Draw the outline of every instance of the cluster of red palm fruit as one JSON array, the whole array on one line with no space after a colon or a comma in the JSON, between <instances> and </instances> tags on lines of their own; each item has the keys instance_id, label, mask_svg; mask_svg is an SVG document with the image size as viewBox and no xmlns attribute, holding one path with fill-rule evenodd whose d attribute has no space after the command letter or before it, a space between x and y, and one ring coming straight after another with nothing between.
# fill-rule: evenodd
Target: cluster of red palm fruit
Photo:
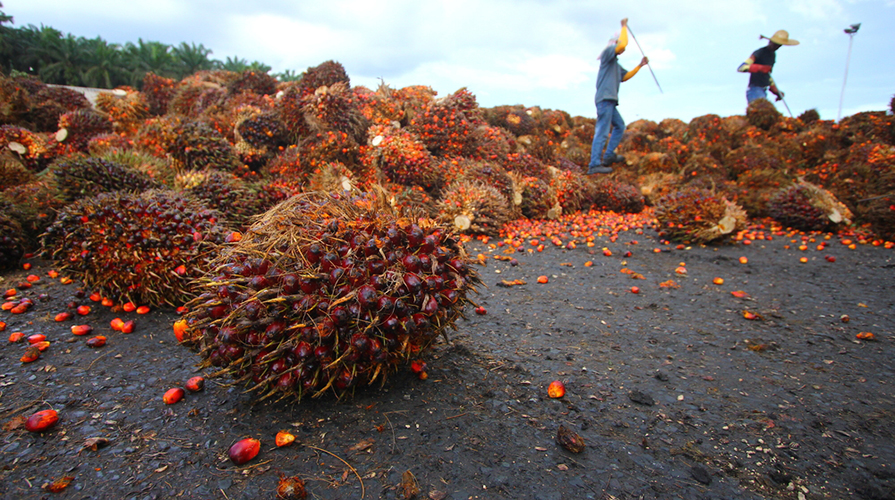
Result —
<instances>
[{"instance_id":1,"label":"cluster of red palm fruit","mask_svg":"<svg viewBox=\"0 0 895 500\"><path fill-rule=\"evenodd\" d=\"M479 279L449 226L439 225L428 219L404 218L371 199L346 199L320 193L306 193L291 198L265 214L234 244L226 247L213 264L215 271L202 279L201 294L186 306L184 342L199 349L205 365L215 366L266 396L317 396L329 392L342 395L385 378L397 368L417 358L460 317Z\"/></svg>"},{"instance_id":2,"label":"cluster of red palm fruit","mask_svg":"<svg viewBox=\"0 0 895 500\"><path fill-rule=\"evenodd\" d=\"M707 243L720 239L746 227L746 213L738 206L720 195L705 189L690 187L671 192L658 200L655 206L655 214L660 235L672 240L694 243Z\"/></svg>"},{"instance_id":3,"label":"cluster of red palm fruit","mask_svg":"<svg viewBox=\"0 0 895 500\"><path fill-rule=\"evenodd\" d=\"M43 236L42 246L48 257L53 259L72 277L81 280L87 288L95 290L116 301L153 305L179 306L194 296L191 283L209 270L209 262L217 253L217 245L223 242L227 232L218 222L221 218L220 213L210 210L194 199L169 190L151 190L132 195L121 191L100 194L73 202L60 211L55 221Z\"/></svg>"}]
</instances>

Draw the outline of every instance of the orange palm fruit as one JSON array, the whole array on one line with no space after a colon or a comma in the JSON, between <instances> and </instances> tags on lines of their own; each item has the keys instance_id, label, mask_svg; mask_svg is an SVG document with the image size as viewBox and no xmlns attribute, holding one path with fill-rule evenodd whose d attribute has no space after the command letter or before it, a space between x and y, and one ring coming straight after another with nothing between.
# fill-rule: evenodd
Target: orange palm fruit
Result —
<instances>
[{"instance_id":1,"label":"orange palm fruit","mask_svg":"<svg viewBox=\"0 0 895 500\"><path fill-rule=\"evenodd\" d=\"M548 396L552 398L560 398L564 396L565 392L565 388L563 382L556 380L549 384L548 389Z\"/></svg>"},{"instance_id":2,"label":"orange palm fruit","mask_svg":"<svg viewBox=\"0 0 895 500\"><path fill-rule=\"evenodd\" d=\"M181 388L172 388L165 392L163 396L163 401L168 405L177 403L184 397L185 391Z\"/></svg>"},{"instance_id":3,"label":"orange palm fruit","mask_svg":"<svg viewBox=\"0 0 895 500\"><path fill-rule=\"evenodd\" d=\"M276 435L275 440L276 446L281 447L286 446L291 444L295 441L296 437L288 431L279 431Z\"/></svg>"},{"instance_id":4,"label":"orange palm fruit","mask_svg":"<svg viewBox=\"0 0 895 500\"><path fill-rule=\"evenodd\" d=\"M548 283L548 277L544 275L542 275L537 278L537 282L543 284Z\"/></svg>"},{"instance_id":5,"label":"orange palm fruit","mask_svg":"<svg viewBox=\"0 0 895 500\"><path fill-rule=\"evenodd\" d=\"M137 314L147 314L149 311L150 313L150 308L147 306L141 306L137 308L136 309Z\"/></svg>"},{"instance_id":6,"label":"orange palm fruit","mask_svg":"<svg viewBox=\"0 0 895 500\"><path fill-rule=\"evenodd\" d=\"M58 314L54 318L56 322L62 322L67 320L71 318L72 317L71 313L67 312L63 312Z\"/></svg>"},{"instance_id":7,"label":"orange palm fruit","mask_svg":"<svg viewBox=\"0 0 895 500\"><path fill-rule=\"evenodd\" d=\"M130 333L134 332L135 324L133 320L128 320L121 325L121 327L120 331L123 333Z\"/></svg>"},{"instance_id":8,"label":"orange palm fruit","mask_svg":"<svg viewBox=\"0 0 895 500\"><path fill-rule=\"evenodd\" d=\"M100 335L89 338L86 343L89 347L95 348L103 347L106 343L106 337L101 335Z\"/></svg>"},{"instance_id":9,"label":"orange palm fruit","mask_svg":"<svg viewBox=\"0 0 895 500\"><path fill-rule=\"evenodd\" d=\"M133 312L137 308L135 304L132 302L128 302L123 305L123 310L126 312Z\"/></svg>"},{"instance_id":10,"label":"orange palm fruit","mask_svg":"<svg viewBox=\"0 0 895 500\"><path fill-rule=\"evenodd\" d=\"M124 321L119 318L114 318L110 323L111 328L116 331L122 331L124 325Z\"/></svg>"},{"instance_id":11,"label":"orange palm fruit","mask_svg":"<svg viewBox=\"0 0 895 500\"><path fill-rule=\"evenodd\" d=\"M184 335L187 330L187 321L183 319L174 322L173 329L175 336L180 343L184 340Z\"/></svg>"},{"instance_id":12,"label":"orange palm fruit","mask_svg":"<svg viewBox=\"0 0 895 500\"><path fill-rule=\"evenodd\" d=\"M88 325L75 325L70 328L73 334L78 336L87 335L93 331L92 327Z\"/></svg>"},{"instance_id":13,"label":"orange palm fruit","mask_svg":"<svg viewBox=\"0 0 895 500\"><path fill-rule=\"evenodd\" d=\"M31 345L25 351L23 355L20 359L21 363L29 363L37 360L40 356L40 351L38 347Z\"/></svg>"},{"instance_id":14,"label":"orange palm fruit","mask_svg":"<svg viewBox=\"0 0 895 500\"><path fill-rule=\"evenodd\" d=\"M194 376L187 381L185 385L187 389L193 392L198 392L204 390L205 379L200 376Z\"/></svg>"},{"instance_id":15,"label":"orange palm fruit","mask_svg":"<svg viewBox=\"0 0 895 500\"><path fill-rule=\"evenodd\" d=\"M14 343L18 342L25 338L25 334L22 332L18 331L10 333L9 342Z\"/></svg>"}]
</instances>

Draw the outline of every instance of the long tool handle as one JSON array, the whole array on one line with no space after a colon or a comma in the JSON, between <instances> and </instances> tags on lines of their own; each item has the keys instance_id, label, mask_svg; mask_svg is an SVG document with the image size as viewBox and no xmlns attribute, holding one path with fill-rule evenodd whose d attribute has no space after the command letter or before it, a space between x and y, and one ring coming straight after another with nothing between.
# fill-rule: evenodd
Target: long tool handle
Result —
<instances>
[{"instance_id":1,"label":"long tool handle","mask_svg":"<svg viewBox=\"0 0 895 500\"><path fill-rule=\"evenodd\" d=\"M646 57L644 52L643 52L642 48L634 35L633 31L631 31L630 26L627 26L628 31L631 35L631 36L643 56ZM664 93L652 69L650 64L647 64L649 70L656 84L660 91L660 93Z\"/></svg>"}]
</instances>

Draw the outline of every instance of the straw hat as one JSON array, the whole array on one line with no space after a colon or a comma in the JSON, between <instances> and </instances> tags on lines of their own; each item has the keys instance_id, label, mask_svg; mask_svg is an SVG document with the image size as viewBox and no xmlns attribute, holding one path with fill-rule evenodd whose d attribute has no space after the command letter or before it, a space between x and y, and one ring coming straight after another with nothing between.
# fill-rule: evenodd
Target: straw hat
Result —
<instances>
[{"instance_id":1,"label":"straw hat","mask_svg":"<svg viewBox=\"0 0 895 500\"><path fill-rule=\"evenodd\" d=\"M789 39L789 35L787 31L783 30L778 30L771 38L763 37L778 45L789 45L791 46L800 44L797 40L793 40Z\"/></svg>"}]
</instances>

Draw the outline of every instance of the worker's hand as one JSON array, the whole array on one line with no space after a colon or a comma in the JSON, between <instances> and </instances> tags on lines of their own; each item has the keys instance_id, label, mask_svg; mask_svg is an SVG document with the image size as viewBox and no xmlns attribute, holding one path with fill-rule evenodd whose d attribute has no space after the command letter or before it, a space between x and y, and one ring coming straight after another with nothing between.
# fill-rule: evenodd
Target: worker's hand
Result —
<instances>
[{"instance_id":1,"label":"worker's hand","mask_svg":"<svg viewBox=\"0 0 895 500\"><path fill-rule=\"evenodd\" d=\"M621 26L625 27L627 25L628 19L629 18L625 18L621 20Z\"/></svg>"},{"instance_id":2,"label":"worker's hand","mask_svg":"<svg viewBox=\"0 0 895 500\"><path fill-rule=\"evenodd\" d=\"M640 64L641 67L646 65L649 63L648 58L644 56L641 61Z\"/></svg>"},{"instance_id":3,"label":"worker's hand","mask_svg":"<svg viewBox=\"0 0 895 500\"><path fill-rule=\"evenodd\" d=\"M779 101L783 99L784 98L784 94L783 92L778 90L777 93L776 101Z\"/></svg>"}]
</instances>

